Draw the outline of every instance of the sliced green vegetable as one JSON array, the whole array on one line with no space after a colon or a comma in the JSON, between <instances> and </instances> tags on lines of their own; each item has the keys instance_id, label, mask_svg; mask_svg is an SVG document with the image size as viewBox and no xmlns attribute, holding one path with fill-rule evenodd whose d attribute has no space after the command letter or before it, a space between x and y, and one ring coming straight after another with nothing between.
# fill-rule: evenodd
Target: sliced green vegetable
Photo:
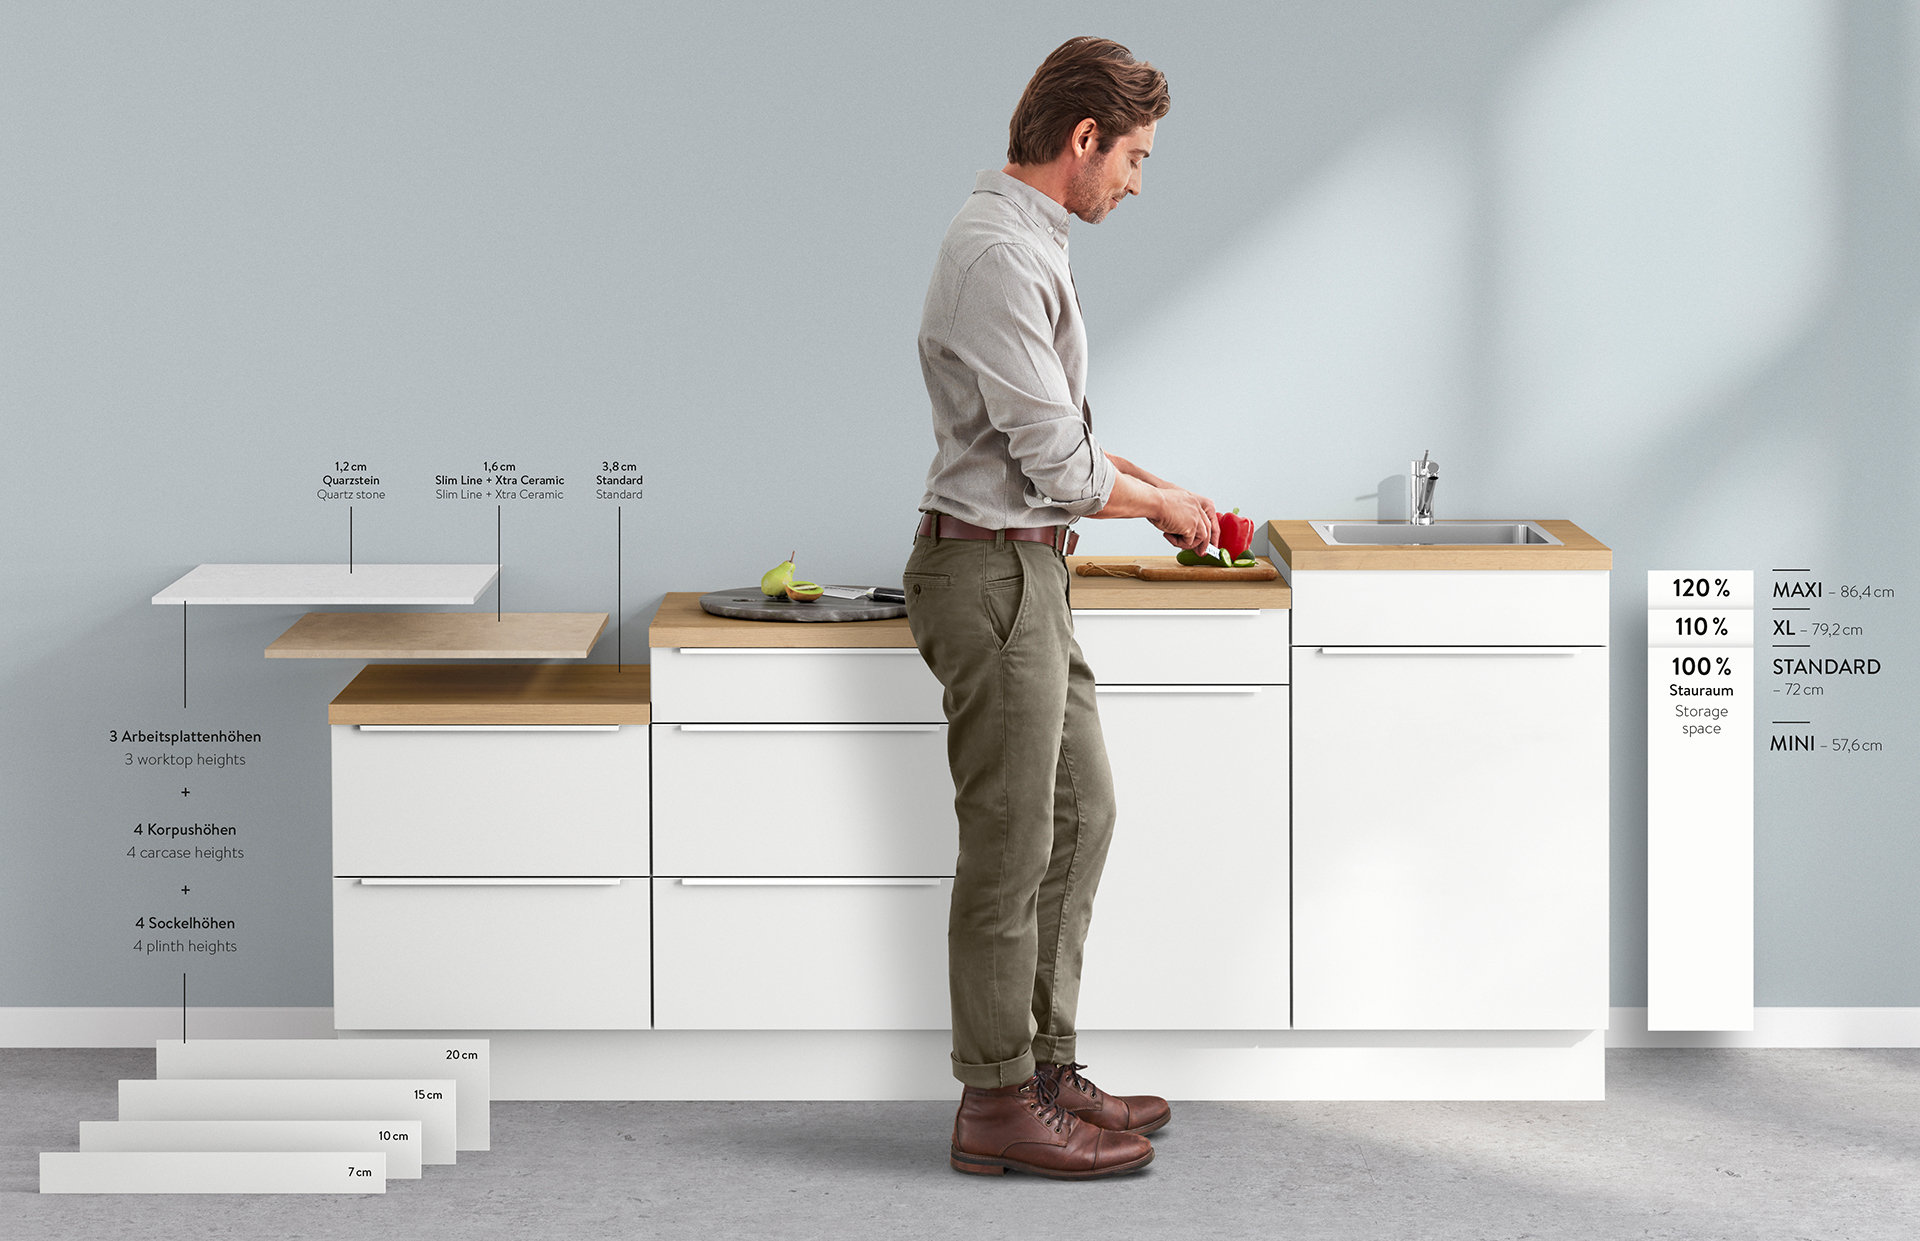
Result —
<instances>
[{"instance_id":1,"label":"sliced green vegetable","mask_svg":"<svg viewBox=\"0 0 1920 1241\"><path fill-rule=\"evenodd\" d=\"M1176 556L1177 563L1183 566L1193 566L1201 563L1201 558L1198 553L1190 549L1181 549Z\"/></svg>"}]
</instances>

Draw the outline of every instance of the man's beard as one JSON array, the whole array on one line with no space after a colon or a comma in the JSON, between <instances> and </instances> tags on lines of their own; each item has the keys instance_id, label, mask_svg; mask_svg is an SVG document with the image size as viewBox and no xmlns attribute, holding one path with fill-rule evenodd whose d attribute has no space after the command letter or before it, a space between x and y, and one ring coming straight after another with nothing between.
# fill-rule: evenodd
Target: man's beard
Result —
<instances>
[{"instance_id":1,"label":"man's beard","mask_svg":"<svg viewBox=\"0 0 1920 1241\"><path fill-rule=\"evenodd\" d=\"M1113 205L1113 199L1101 189L1105 176L1108 158L1101 157L1089 163L1075 174L1067 187L1066 206L1070 212L1089 224L1098 224L1109 213Z\"/></svg>"}]
</instances>

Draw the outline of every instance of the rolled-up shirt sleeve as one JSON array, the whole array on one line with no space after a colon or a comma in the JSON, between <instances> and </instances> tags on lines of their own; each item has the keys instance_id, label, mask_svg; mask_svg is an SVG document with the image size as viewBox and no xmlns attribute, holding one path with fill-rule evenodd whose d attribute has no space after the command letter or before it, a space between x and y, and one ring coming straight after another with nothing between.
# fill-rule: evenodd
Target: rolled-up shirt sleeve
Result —
<instances>
[{"instance_id":1,"label":"rolled-up shirt sleeve","mask_svg":"<svg viewBox=\"0 0 1920 1241\"><path fill-rule=\"evenodd\" d=\"M974 374L991 426L1006 436L1008 451L1027 481L1025 501L1032 508L1057 507L1079 518L1099 512L1110 498L1118 473L1093 437L1082 410L1073 398L1054 338L1062 307L1050 304L1059 294L1039 256L1022 246L1005 244L988 247L963 275L947 345Z\"/></svg>"}]
</instances>

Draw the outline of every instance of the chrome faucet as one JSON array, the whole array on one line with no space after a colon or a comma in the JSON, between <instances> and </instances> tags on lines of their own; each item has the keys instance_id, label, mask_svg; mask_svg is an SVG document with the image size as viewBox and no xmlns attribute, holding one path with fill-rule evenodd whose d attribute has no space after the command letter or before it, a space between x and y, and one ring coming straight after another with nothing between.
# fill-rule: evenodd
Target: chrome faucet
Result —
<instances>
[{"instance_id":1,"label":"chrome faucet","mask_svg":"<svg viewBox=\"0 0 1920 1241\"><path fill-rule=\"evenodd\" d=\"M1433 494L1438 476L1438 463L1430 461L1430 450L1424 450L1422 459L1411 463L1410 487L1411 491L1411 523L1421 525L1433 524Z\"/></svg>"}]
</instances>

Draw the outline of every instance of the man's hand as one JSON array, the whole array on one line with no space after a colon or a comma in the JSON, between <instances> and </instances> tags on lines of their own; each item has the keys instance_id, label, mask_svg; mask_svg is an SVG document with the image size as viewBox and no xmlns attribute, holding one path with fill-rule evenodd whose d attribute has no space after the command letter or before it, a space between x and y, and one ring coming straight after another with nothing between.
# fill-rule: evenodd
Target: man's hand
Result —
<instances>
[{"instance_id":1,"label":"man's hand","mask_svg":"<svg viewBox=\"0 0 1920 1241\"><path fill-rule=\"evenodd\" d=\"M1162 507L1161 513L1149 519L1169 542L1177 547L1198 552L1219 541L1219 524L1215 506L1210 499L1173 486L1156 488Z\"/></svg>"},{"instance_id":2,"label":"man's hand","mask_svg":"<svg viewBox=\"0 0 1920 1241\"><path fill-rule=\"evenodd\" d=\"M1219 524L1213 501L1148 474L1132 463L1108 454L1119 471L1107 505L1092 517L1107 519L1145 517L1177 548L1200 551L1219 540Z\"/></svg>"}]
</instances>

